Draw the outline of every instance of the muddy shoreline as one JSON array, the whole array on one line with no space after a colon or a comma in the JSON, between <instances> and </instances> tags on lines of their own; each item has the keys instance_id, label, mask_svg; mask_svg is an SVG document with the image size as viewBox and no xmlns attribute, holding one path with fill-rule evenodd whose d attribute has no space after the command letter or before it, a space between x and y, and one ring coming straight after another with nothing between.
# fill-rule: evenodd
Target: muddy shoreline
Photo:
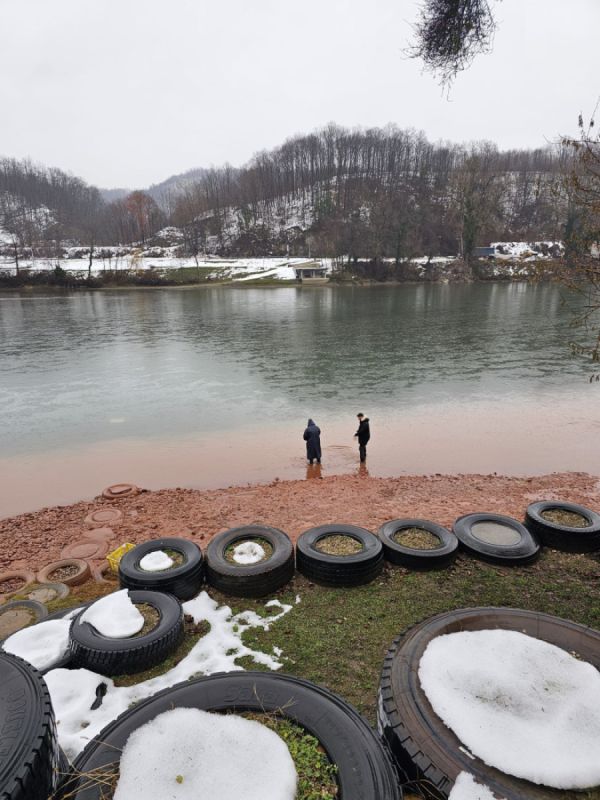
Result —
<instances>
[{"instance_id":1,"label":"muddy shoreline","mask_svg":"<svg viewBox=\"0 0 600 800\"><path fill-rule=\"evenodd\" d=\"M479 511L507 514L521 520L528 504L537 500L552 499L576 502L600 512L600 479L584 472L563 472L534 477L512 477L482 474L407 476L384 478L361 475L336 475L316 480L290 480L209 490L173 489L142 491L134 496L110 501L98 496L93 500L49 508L0 520L0 569L22 568L37 569L58 558L62 549L79 540L87 528L85 519L93 510L114 506L123 513L119 523L113 526L114 537L110 547L126 542L136 543L161 536L181 536L194 540L203 548L214 535L228 528L248 524L263 524L282 529L294 540L305 530L316 525L338 522L358 525L374 531L386 520L403 517L427 518L449 527L459 515Z\"/></svg>"}]
</instances>

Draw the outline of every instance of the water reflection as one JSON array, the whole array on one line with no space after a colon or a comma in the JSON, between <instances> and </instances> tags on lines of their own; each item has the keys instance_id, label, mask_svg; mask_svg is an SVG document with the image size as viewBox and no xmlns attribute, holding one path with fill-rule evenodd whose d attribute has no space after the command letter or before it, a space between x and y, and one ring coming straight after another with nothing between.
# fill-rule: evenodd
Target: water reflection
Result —
<instances>
[{"instance_id":1,"label":"water reflection","mask_svg":"<svg viewBox=\"0 0 600 800\"><path fill-rule=\"evenodd\" d=\"M233 431L257 419L264 427L311 414L326 422L365 406L385 417L430 404L462 405L482 400L579 391L580 369L567 350L569 316L555 287L508 283L490 284L349 288L212 289L84 292L44 295L23 292L0 295L0 403L4 453L40 451L120 437L161 437L176 434Z\"/></svg>"}]
</instances>

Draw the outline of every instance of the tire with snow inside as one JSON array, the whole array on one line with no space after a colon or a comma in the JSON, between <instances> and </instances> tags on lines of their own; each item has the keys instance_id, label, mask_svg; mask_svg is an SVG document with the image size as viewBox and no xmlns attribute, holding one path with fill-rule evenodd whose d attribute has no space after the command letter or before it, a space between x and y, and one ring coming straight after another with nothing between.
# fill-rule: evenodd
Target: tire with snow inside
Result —
<instances>
[{"instance_id":1,"label":"tire with snow inside","mask_svg":"<svg viewBox=\"0 0 600 800\"><path fill-rule=\"evenodd\" d=\"M110 638L102 635L89 622L80 622L81 612L72 620L70 631L70 659L72 667L82 667L106 675L132 674L153 667L162 661L176 649L183 637L183 610L179 601L173 596L159 592L143 591L129 591L129 598L133 603L151 605L158 613L159 619L155 627L146 633L137 636L124 638Z\"/></svg>"},{"instance_id":2,"label":"tire with snow inside","mask_svg":"<svg viewBox=\"0 0 600 800\"><path fill-rule=\"evenodd\" d=\"M273 593L291 580L294 574L294 548L288 536L281 530L264 526L245 526L228 530L217 535L210 541L206 553L206 573L207 581L210 585L226 594L241 597L262 597ZM257 539L265 540L272 549L272 554L265 560L256 563L242 564L231 563L226 557L226 552L229 547L245 541Z\"/></svg>"},{"instance_id":3,"label":"tire with snow inside","mask_svg":"<svg viewBox=\"0 0 600 800\"><path fill-rule=\"evenodd\" d=\"M151 590L170 593L183 602L199 595L204 577L204 559L200 547L191 541L176 537L169 537L144 542L124 554L119 565L119 581L122 588ZM156 551L163 551L168 549L180 554L184 563L166 570L151 572L140 568L140 562L144 557Z\"/></svg>"},{"instance_id":4,"label":"tire with snow inside","mask_svg":"<svg viewBox=\"0 0 600 800\"><path fill-rule=\"evenodd\" d=\"M544 545L559 550L570 552L592 552L600 550L600 514L578 504L556 501L540 501L529 505L526 511L525 520L526 527L541 540ZM587 524L583 527L573 527L548 520L542 515L546 512L555 510L573 513L583 517Z\"/></svg>"},{"instance_id":5,"label":"tire with snow inside","mask_svg":"<svg viewBox=\"0 0 600 800\"><path fill-rule=\"evenodd\" d=\"M417 519L396 519L384 523L379 529L378 534L383 546L384 558L391 563L414 569L425 569L442 568L447 566L454 561L458 551L459 543L457 537L447 529L429 520ZM440 540L440 547L429 549L407 546L401 544L395 540L394 536L409 528L418 528L430 533Z\"/></svg>"},{"instance_id":6,"label":"tire with snow inside","mask_svg":"<svg viewBox=\"0 0 600 800\"><path fill-rule=\"evenodd\" d=\"M378 709L378 727L403 770L412 778L427 781L436 798L447 798L457 777L464 770L505 800L554 800L562 793L514 777L489 766L469 752L455 735L434 712L420 684L418 669L422 655L430 642L437 636L462 631L475 631L500 628L524 633L552 644L570 653L575 652L584 660L600 669L600 633L584 626L546 614L507 608L484 607L443 612L408 629L395 639L385 658L380 683Z\"/></svg>"},{"instance_id":7,"label":"tire with snow inside","mask_svg":"<svg viewBox=\"0 0 600 800\"><path fill-rule=\"evenodd\" d=\"M352 586L366 584L373 580L381 573L383 566L383 550L381 542L374 534L360 527L342 524L331 524L312 528L300 535L296 544L296 561L298 570L307 578L316 582L332 586ZM339 536L351 537L362 546L360 551L349 555L334 555L322 551L316 546L323 540L330 536Z\"/></svg>"},{"instance_id":8,"label":"tire with snow inside","mask_svg":"<svg viewBox=\"0 0 600 800\"><path fill-rule=\"evenodd\" d=\"M98 735L77 758L74 764L75 775L109 767L115 763L115 754L122 749L131 733L160 714L175 708L195 708L210 712L251 712L273 714L287 718L302 727L319 740L328 757L338 768L339 797L348 800L401 800L402 793L397 784L397 776L385 745L362 717L341 698L322 687L292 676L267 674L263 672L235 672L216 674L208 677L179 684L155 695L125 712ZM68 786L69 800L101 800L102 786L86 788L90 782L83 776L72 780ZM222 771L226 778L227 772L225 763Z\"/></svg>"},{"instance_id":9,"label":"tire with snow inside","mask_svg":"<svg viewBox=\"0 0 600 800\"><path fill-rule=\"evenodd\" d=\"M523 525L511 517L490 513L474 513L458 517L453 526L453 530L464 550L475 557L494 564L509 566L525 565L534 562L539 556L541 548L537 538ZM485 525L494 526L490 536L483 534L478 535L477 530ZM497 537L497 532L502 530L506 531L506 542L494 541Z\"/></svg>"},{"instance_id":10,"label":"tire with snow inside","mask_svg":"<svg viewBox=\"0 0 600 800\"><path fill-rule=\"evenodd\" d=\"M1 723L0 746L2 754L0 760L0 799L5 800L47 800L57 787L60 753L57 741L54 715L47 686L38 671L21 659L6 653L0 653L0 719Z\"/></svg>"}]
</instances>

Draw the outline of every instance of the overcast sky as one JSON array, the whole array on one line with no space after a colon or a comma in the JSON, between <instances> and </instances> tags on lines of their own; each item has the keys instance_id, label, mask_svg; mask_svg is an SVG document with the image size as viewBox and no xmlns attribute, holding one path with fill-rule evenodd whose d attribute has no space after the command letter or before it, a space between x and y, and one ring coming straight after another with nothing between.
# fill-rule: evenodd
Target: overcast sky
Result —
<instances>
[{"instance_id":1,"label":"overcast sky","mask_svg":"<svg viewBox=\"0 0 600 800\"><path fill-rule=\"evenodd\" d=\"M70 171L101 187L143 187L196 166L245 163L257 150L273 147L295 133L306 132L333 121L346 126L382 126L390 122L424 131L431 140L493 139L501 147L535 147L575 129L578 112L591 113L600 95L600 0L492 0L499 22L492 55L479 56L470 69L458 76L448 99L433 76L422 72L421 64L406 57L418 8L417 0L93 0L0 0L0 156L25 157Z\"/></svg>"}]
</instances>

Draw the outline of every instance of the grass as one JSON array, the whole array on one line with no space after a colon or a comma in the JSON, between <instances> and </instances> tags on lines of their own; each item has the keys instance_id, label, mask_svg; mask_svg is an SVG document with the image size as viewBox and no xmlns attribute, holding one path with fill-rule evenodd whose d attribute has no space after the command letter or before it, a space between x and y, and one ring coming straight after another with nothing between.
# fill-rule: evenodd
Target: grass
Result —
<instances>
[{"instance_id":1,"label":"grass","mask_svg":"<svg viewBox=\"0 0 600 800\"><path fill-rule=\"evenodd\" d=\"M600 560L598 556L563 553L545 548L537 564L512 568L490 565L462 555L450 568L438 571L416 572L387 565L379 579L363 587L337 589L317 586L297 574L292 582L275 595L281 602L293 604L293 610L266 631L257 627L246 631L242 639L250 647L270 653L274 645L284 649L282 672L297 675L330 688L358 709L371 723L375 724L377 691L383 658L393 639L406 628L431 615L456 608L491 605L521 608L548 613L600 629ZM162 664L144 673L116 679L117 685L129 685L161 674L171 668L189 652L202 633L191 629L188 622L185 639L176 652ZM70 597L52 604L53 608L72 606L77 602L85 602L116 587L90 582L76 588ZM268 617L269 611L264 606L265 600L239 600L211 590L210 595L220 604L228 604L235 613L251 609ZM600 800L600 790L557 794L561 799ZM247 669L267 670L245 656L236 662ZM302 602L294 604L298 594Z\"/></svg>"},{"instance_id":2,"label":"grass","mask_svg":"<svg viewBox=\"0 0 600 800\"><path fill-rule=\"evenodd\" d=\"M396 532L392 537L395 542L399 545L417 549L436 549L442 546L441 540L434 534L422 528L413 527L404 528Z\"/></svg>"},{"instance_id":3,"label":"grass","mask_svg":"<svg viewBox=\"0 0 600 800\"><path fill-rule=\"evenodd\" d=\"M204 267L185 267L164 269L159 271L163 277L176 284L190 284L202 282L211 282L223 280L225 276L222 278L218 275L219 271L223 269L216 266ZM213 279L209 280L210 275L216 275Z\"/></svg>"},{"instance_id":4,"label":"grass","mask_svg":"<svg viewBox=\"0 0 600 800\"><path fill-rule=\"evenodd\" d=\"M363 544L358 540L351 536L334 534L329 534L317 540L314 546L317 551L332 555L350 555L363 551Z\"/></svg>"}]
</instances>

